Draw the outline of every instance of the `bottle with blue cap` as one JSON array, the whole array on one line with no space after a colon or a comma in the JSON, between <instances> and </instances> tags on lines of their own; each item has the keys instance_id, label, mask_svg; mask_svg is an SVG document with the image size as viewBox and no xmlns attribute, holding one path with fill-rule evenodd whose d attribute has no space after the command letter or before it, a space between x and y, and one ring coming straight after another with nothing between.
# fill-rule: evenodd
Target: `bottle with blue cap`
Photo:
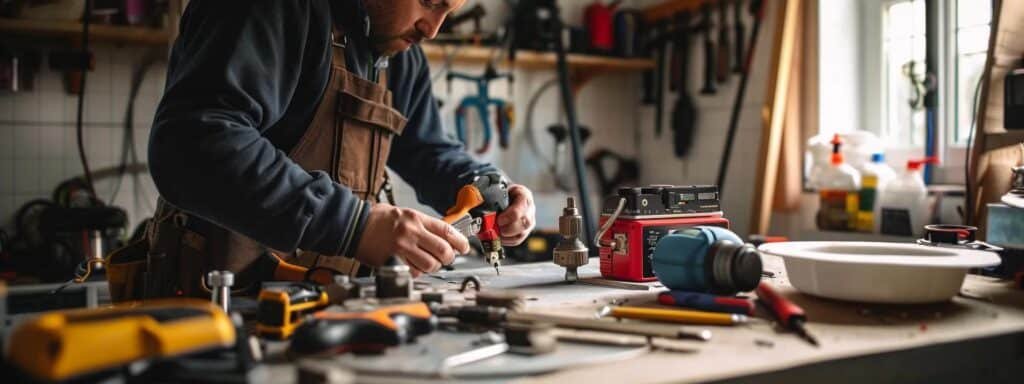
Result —
<instances>
[{"instance_id":1,"label":"bottle with blue cap","mask_svg":"<svg viewBox=\"0 0 1024 384\"><path fill-rule=\"evenodd\" d=\"M673 290L730 295L755 289L760 281L763 269L759 253L752 245L746 244L734 233L725 228L709 226L697 226L690 228L682 229L666 236L658 242L652 258L652 266L655 274L662 284Z\"/></svg>"}]
</instances>

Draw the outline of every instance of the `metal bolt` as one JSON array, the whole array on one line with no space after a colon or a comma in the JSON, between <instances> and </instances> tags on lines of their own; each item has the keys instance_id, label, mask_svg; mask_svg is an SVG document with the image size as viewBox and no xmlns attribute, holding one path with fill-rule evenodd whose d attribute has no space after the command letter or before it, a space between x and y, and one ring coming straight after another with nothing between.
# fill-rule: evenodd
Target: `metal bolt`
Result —
<instances>
[{"instance_id":1,"label":"metal bolt","mask_svg":"<svg viewBox=\"0 0 1024 384\"><path fill-rule=\"evenodd\" d=\"M589 260L588 248L580 239L580 234L582 231L582 218L577 210L575 201L573 197L569 197L565 208L562 215L559 219L559 231L562 238L553 250L553 262L557 265L565 267L566 271L565 279L569 282L574 282L578 280L578 275L577 270L579 266L586 265Z\"/></svg>"},{"instance_id":2,"label":"metal bolt","mask_svg":"<svg viewBox=\"0 0 1024 384\"><path fill-rule=\"evenodd\" d=\"M409 267L399 261L395 258L387 265L378 268L375 279L376 293L376 297L380 299L397 298L412 299L413 283Z\"/></svg>"},{"instance_id":3,"label":"metal bolt","mask_svg":"<svg viewBox=\"0 0 1024 384\"><path fill-rule=\"evenodd\" d=\"M207 284L211 291L211 301L221 307L225 312L229 312L231 289L234 283L234 276L232 272L228 271L211 271L206 275Z\"/></svg>"}]
</instances>

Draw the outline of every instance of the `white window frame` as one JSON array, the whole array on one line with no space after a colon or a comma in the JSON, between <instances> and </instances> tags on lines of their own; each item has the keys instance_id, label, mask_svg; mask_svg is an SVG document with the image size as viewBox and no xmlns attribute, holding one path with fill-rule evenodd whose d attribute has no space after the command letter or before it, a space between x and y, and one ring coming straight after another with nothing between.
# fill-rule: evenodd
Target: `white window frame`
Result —
<instances>
[{"instance_id":1,"label":"white window frame","mask_svg":"<svg viewBox=\"0 0 1024 384\"><path fill-rule=\"evenodd\" d=\"M938 79L940 90L936 107L939 112L936 128L938 132L936 154L941 164L934 168L932 184L964 184L964 160L967 152L964 143L955 143L956 111L951 101L956 100L957 28L956 1L940 1L938 10L939 30L943 32L939 48ZM860 92L863 101L860 106L862 128L881 136L881 128L885 121L884 88L883 79L884 11L889 4L907 0L860 0L859 15L860 20L859 43L861 52L859 66L863 68L859 76L864 87ZM907 159L924 156L924 147L886 147L887 164L898 170L904 167ZM979 0L979 5L984 2L988 0Z\"/></svg>"}]
</instances>

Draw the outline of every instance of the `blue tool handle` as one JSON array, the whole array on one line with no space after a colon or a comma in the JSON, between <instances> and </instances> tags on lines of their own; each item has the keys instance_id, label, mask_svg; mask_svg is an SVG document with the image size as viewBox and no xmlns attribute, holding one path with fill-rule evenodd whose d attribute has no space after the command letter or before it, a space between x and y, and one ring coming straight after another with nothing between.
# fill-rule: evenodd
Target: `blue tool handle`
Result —
<instances>
[{"instance_id":1,"label":"blue tool handle","mask_svg":"<svg viewBox=\"0 0 1024 384\"><path fill-rule=\"evenodd\" d=\"M465 115L464 102L456 108L455 117L455 123L456 133L458 140L465 146L469 146L466 138Z\"/></svg>"},{"instance_id":2,"label":"blue tool handle","mask_svg":"<svg viewBox=\"0 0 1024 384\"><path fill-rule=\"evenodd\" d=\"M479 112L483 133L483 141L475 153L482 154L486 152L489 148L492 137L491 129L492 129L489 119L488 106L487 102L478 98L474 98L473 103Z\"/></svg>"},{"instance_id":3,"label":"blue tool handle","mask_svg":"<svg viewBox=\"0 0 1024 384\"><path fill-rule=\"evenodd\" d=\"M731 297L723 297L704 293L681 291L667 291L659 294L658 301L662 304L690 308L704 311L742 314L749 315L753 315L754 306L752 301L746 299Z\"/></svg>"},{"instance_id":4,"label":"blue tool handle","mask_svg":"<svg viewBox=\"0 0 1024 384\"><path fill-rule=\"evenodd\" d=\"M510 124L511 124L508 111L506 110L507 106L506 101L499 99L493 99L490 101L496 108L496 122L499 139L499 144L501 148L508 148L510 136Z\"/></svg>"}]
</instances>

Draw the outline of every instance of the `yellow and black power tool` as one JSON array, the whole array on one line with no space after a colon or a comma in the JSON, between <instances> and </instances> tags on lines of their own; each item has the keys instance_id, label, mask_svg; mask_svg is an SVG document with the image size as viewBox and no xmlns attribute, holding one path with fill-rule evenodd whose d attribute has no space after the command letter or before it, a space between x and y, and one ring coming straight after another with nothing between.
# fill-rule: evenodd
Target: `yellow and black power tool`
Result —
<instances>
[{"instance_id":1,"label":"yellow and black power tool","mask_svg":"<svg viewBox=\"0 0 1024 384\"><path fill-rule=\"evenodd\" d=\"M18 325L11 331L5 359L29 378L40 381L64 381L123 367L137 361L148 360L164 360L192 354L234 347L236 343L236 326L220 308L208 301L197 299L168 299L142 303L135 303L106 308L81 309L50 312Z\"/></svg>"},{"instance_id":2,"label":"yellow and black power tool","mask_svg":"<svg viewBox=\"0 0 1024 384\"><path fill-rule=\"evenodd\" d=\"M287 339L302 322L304 316L326 307L330 304L329 297L323 289L314 284L297 282L295 283L265 284L258 296L258 305L256 331L261 336L279 339Z\"/></svg>"}]
</instances>

